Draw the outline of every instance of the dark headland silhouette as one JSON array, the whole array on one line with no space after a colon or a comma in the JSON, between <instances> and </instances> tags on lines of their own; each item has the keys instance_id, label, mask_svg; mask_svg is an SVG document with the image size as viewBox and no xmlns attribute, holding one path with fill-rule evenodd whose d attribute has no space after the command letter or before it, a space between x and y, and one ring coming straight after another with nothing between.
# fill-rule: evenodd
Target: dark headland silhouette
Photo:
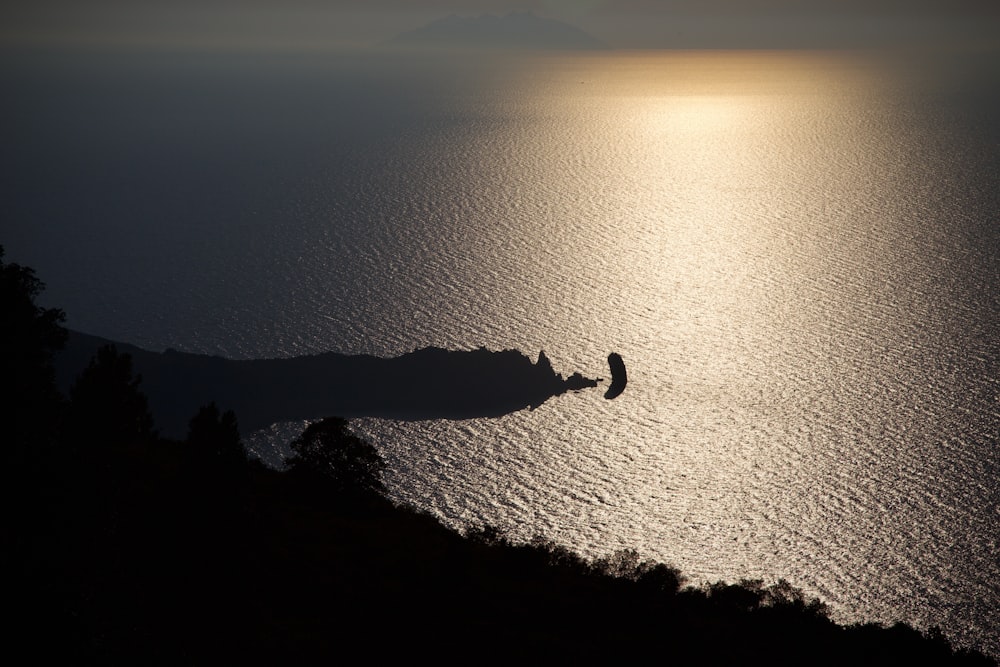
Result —
<instances>
[{"instance_id":1,"label":"dark headland silhouette","mask_svg":"<svg viewBox=\"0 0 1000 667\"><path fill-rule=\"evenodd\" d=\"M606 45L596 38L573 25L552 19L535 16L529 12L515 12L502 16L485 14L475 17L465 17L453 15L434 21L422 27L399 34L392 42L396 45L411 47L451 47L483 49L574 50L592 50L607 49Z\"/></svg>"},{"instance_id":2,"label":"dark headland silhouette","mask_svg":"<svg viewBox=\"0 0 1000 667\"><path fill-rule=\"evenodd\" d=\"M239 414L241 427L248 432L282 421L321 418L332 414L347 417L373 416L409 420L441 418L458 419L498 416L527 408L536 408L548 399L567 392L597 386L598 381L575 373L565 378L555 371L543 351L535 364L518 350L492 351L485 349L458 351L429 347L393 358L327 353L282 359L240 360L168 350L158 353L71 330L66 346L55 358L57 385L65 391L98 348L113 343L119 352L129 354L164 435L182 436L192 413L211 400Z\"/></svg>"}]
</instances>

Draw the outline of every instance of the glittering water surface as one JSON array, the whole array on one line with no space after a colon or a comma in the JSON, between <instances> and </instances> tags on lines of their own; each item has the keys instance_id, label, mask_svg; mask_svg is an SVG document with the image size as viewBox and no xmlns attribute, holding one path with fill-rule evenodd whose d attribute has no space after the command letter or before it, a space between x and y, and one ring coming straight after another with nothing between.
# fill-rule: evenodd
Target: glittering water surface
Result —
<instances>
[{"instance_id":1,"label":"glittering water surface","mask_svg":"<svg viewBox=\"0 0 1000 667\"><path fill-rule=\"evenodd\" d=\"M75 328L140 344L239 356L285 356L323 350L394 355L424 346L544 349L558 370L607 377L606 353L619 351L629 366L629 387L616 401L604 401L601 391L564 395L536 409L496 419L410 423L363 419L354 425L386 455L391 493L457 527L489 522L523 538L540 533L592 556L627 547L677 566L695 580L781 577L830 603L837 619L940 625L951 638L1000 656L1000 452L1000 331L1000 131L994 118L1000 85L994 57L875 62L848 55L734 52L558 57L512 63L406 64L378 57L255 59L221 56L69 61L57 57L9 59L3 81L17 101L4 113L3 216L8 258L35 266Z\"/></svg>"}]
</instances>

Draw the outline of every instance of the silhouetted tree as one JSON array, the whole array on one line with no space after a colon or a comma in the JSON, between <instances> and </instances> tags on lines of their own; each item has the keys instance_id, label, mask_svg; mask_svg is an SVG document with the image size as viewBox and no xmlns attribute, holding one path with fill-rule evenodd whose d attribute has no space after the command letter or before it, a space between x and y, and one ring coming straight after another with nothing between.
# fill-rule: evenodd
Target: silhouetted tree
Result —
<instances>
[{"instance_id":1,"label":"silhouetted tree","mask_svg":"<svg viewBox=\"0 0 1000 667\"><path fill-rule=\"evenodd\" d=\"M795 587L785 579L780 579L779 581L764 589L763 605L771 607L790 609L796 612L825 618L828 614L828 606L817 598L807 599L803 591Z\"/></svg>"},{"instance_id":2,"label":"silhouetted tree","mask_svg":"<svg viewBox=\"0 0 1000 667\"><path fill-rule=\"evenodd\" d=\"M0 430L5 460L3 483L3 549L8 575L4 593L6 606L15 610L6 636L23 639L32 652L39 642L32 642L42 634L35 618L46 618L47 639L65 629L63 618L49 612L51 599L43 584L50 579L40 557L53 551L47 538L59 514L53 510L53 499L63 488L56 429L64 403L55 385L51 356L65 344L67 333L62 326L64 316L61 310L41 308L34 302L44 287L32 269L3 261L4 249L0 245Z\"/></svg>"},{"instance_id":3,"label":"silhouetted tree","mask_svg":"<svg viewBox=\"0 0 1000 667\"><path fill-rule=\"evenodd\" d=\"M211 468L237 469L245 465L248 460L241 440L235 413L231 410L221 413L215 401L201 407L196 415L190 420L187 441L199 461Z\"/></svg>"},{"instance_id":4,"label":"silhouetted tree","mask_svg":"<svg viewBox=\"0 0 1000 667\"><path fill-rule=\"evenodd\" d=\"M61 398L54 384L52 355L66 343L67 331L62 325L65 317L61 310L53 308L46 309L36 305L35 300L44 288L32 269L13 263L3 264L3 247L0 245L0 384L2 391L3 426L5 435L14 446L13 463L18 468L35 455L30 449L51 439Z\"/></svg>"},{"instance_id":5,"label":"silhouetted tree","mask_svg":"<svg viewBox=\"0 0 1000 667\"><path fill-rule=\"evenodd\" d=\"M716 582L706 587L704 591L711 603L716 607L721 609L744 613L759 609L763 605L766 595L762 580L751 580L745 579L736 584L732 584L725 582Z\"/></svg>"},{"instance_id":6,"label":"silhouetted tree","mask_svg":"<svg viewBox=\"0 0 1000 667\"><path fill-rule=\"evenodd\" d=\"M503 532L493 525L486 524L481 526L473 526L466 528L463 536L471 542L488 546L493 546L500 545L506 547L512 546L511 542Z\"/></svg>"},{"instance_id":7,"label":"silhouetted tree","mask_svg":"<svg viewBox=\"0 0 1000 667\"><path fill-rule=\"evenodd\" d=\"M310 425L290 446L294 454L285 461L293 474L313 479L335 495L347 497L360 497L384 494L385 490L381 478L385 465L383 460L374 447L350 432L347 420L337 417L331 417Z\"/></svg>"},{"instance_id":8,"label":"silhouetted tree","mask_svg":"<svg viewBox=\"0 0 1000 667\"><path fill-rule=\"evenodd\" d=\"M597 572L636 582L642 590L652 594L675 594L686 581L678 569L653 561L640 559L638 552L631 549L617 551L610 556L595 561L594 568Z\"/></svg>"},{"instance_id":9,"label":"silhouetted tree","mask_svg":"<svg viewBox=\"0 0 1000 667\"><path fill-rule=\"evenodd\" d=\"M107 345L100 349L70 389L70 413L68 421L69 436L78 441L80 447L98 447L102 449L143 441L148 441L155 437L153 422L145 395L139 389L141 376L133 377L130 354L119 354L114 345Z\"/></svg>"}]
</instances>

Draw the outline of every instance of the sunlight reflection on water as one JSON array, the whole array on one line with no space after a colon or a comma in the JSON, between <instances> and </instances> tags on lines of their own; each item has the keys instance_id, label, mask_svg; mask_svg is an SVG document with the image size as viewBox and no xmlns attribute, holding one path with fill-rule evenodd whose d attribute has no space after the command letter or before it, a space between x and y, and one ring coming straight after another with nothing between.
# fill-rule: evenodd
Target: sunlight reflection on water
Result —
<instances>
[{"instance_id":1,"label":"sunlight reflection on water","mask_svg":"<svg viewBox=\"0 0 1000 667\"><path fill-rule=\"evenodd\" d=\"M487 420L411 423L361 419L355 427L378 444L390 463L390 492L458 527L490 522L525 538L539 532L592 556L627 547L677 566L694 579L784 578L829 602L839 619L940 624L950 636L999 654L998 482L1000 257L997 144L992 118L998 79L914 79L844 54L700 52L553 57L507 70L464 63L421 77L418 64L375 74L312 62L262 69L226 63L184 69L108 75L87 97L60 91L61 82L20 91L8 126L23 129L6 143L20 160L4 182L11 256L36 267L75 328L139 344L242 356L286 356L327 350L396 355L427 345L545 350L559 372L608 377L607 352L619 351L629 366L629 388L613 402L594 391L557 397L533 411ZM45 194L50 187L66 193L66 211Z\"/></svg>"},{"instance_id":2,"label":"sunlight reflection on water","mask_svg":"<svg viewBox=\"0 0 1000 667\"><path fill-rule=\"evenodd\" d=\"M630 364L631 386L618 402L603 405L595 396L565 396L535 412L475 425L366 423L361 428L384 445L395 466L394 492L454 524L497 523L524 537L543 532L594 555L629 546L677 565L697 578L784 577L831 602L842 618L906 619L923 626L947 620L967 642L989 633L998 573L991 545L997 530L995 479L971 494L965 486L983 464L995 470L996 411L988 405L996 365L995 316L995 261L956 239L955 206L983 207L980 201L935 200L945 165L920 165L928 138L902 114L900 101L880 97L874 74L815 57L811 61L764 54L747 63L727 53L592 63L583 75L576 70L508 114L534 120L523 125L489 117L481 129L409 163L451 158L454 170L414 186L419 192L458 182L466 203L444 221L466 232L460 246L436 245L444 272L423 276L423 291L444 297L419 339L449 337L448 344L544 347L564 368L598 375L606 350L618 350Z\"/></svg>"}]
</instances>

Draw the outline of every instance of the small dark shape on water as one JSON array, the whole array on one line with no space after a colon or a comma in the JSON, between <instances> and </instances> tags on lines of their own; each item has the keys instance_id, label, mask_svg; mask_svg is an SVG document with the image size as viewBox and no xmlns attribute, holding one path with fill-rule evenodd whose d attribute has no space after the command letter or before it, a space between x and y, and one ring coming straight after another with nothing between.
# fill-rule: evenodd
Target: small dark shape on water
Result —
<instances>
[{"instance_id":1,"label":"small dark shape on water","mask_svg":"<svg viewBox=\"0 0 1000 667\"><path fill-rule=\"evenodd\" d=\"M614 399L624 391L627 383L627 377L626 368L622 357L617 353L611 353L608 357L608 361L612 376L612 382L604 396L608 400Z\"/></svg>"}]
</instances>

